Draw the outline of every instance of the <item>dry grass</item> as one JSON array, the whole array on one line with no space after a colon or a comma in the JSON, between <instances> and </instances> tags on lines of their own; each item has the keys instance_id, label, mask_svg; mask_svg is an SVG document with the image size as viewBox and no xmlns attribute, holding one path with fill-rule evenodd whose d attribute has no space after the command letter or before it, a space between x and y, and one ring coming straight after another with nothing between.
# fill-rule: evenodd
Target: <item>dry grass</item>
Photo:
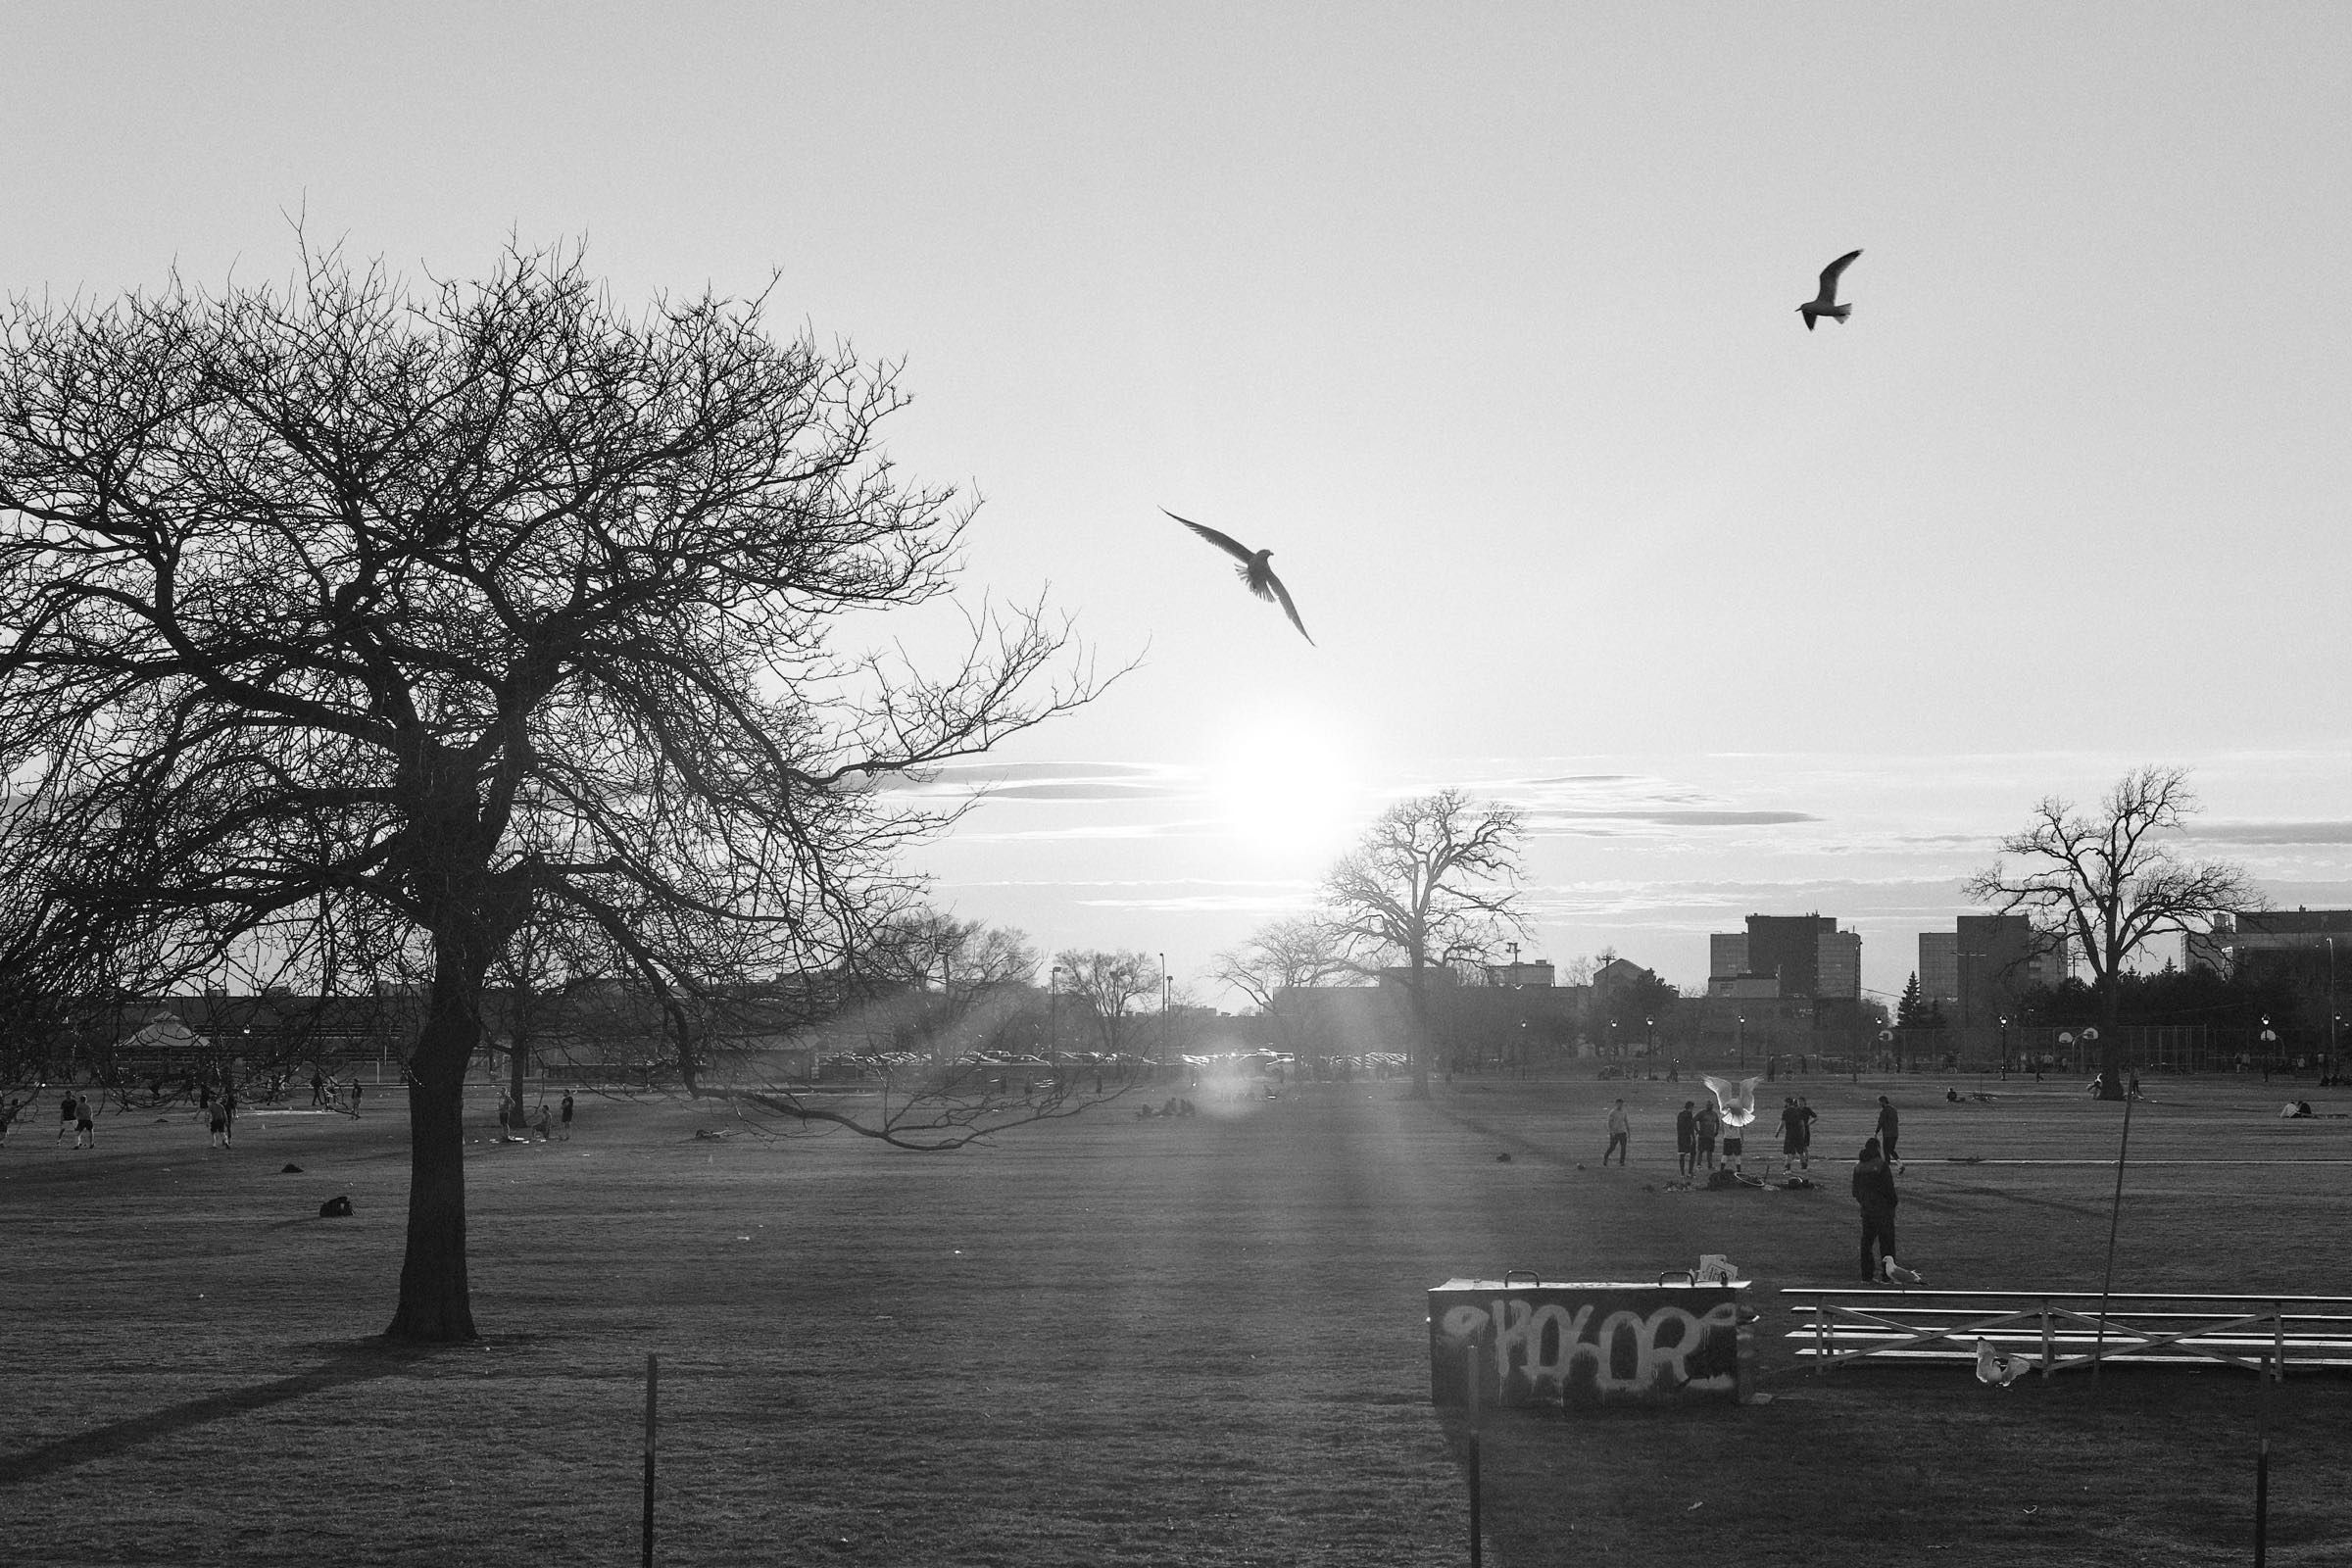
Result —
<instances>
[{"instance_id":1,"label":"dry grass","mask_svg":"<svg viewBox=\"0 0 2352 1568\"><path fill-rule=\"evenodd\" d=\"M1667 1126L1686 1085L1458 1083L1425 1107L1365 1085L1177 1123L1113 1112L953 1157L895 1155L845 1138L696 1143L696 1107L586 1105L574 1142L470 1150L478 1348L395 1352L369 1339L390 1316L407 1160L397 1116L251 1118L233 1154L211 1154L193 1122L109 1118L99 1153L65 1154L21 1128L0 1161L0 1337L8 1348L0 1441L10 1560L81 1563L635 1562L643 1355L663 1356L662 1563L1418 1564L1465 1560L1459 1434L1428 1404L1424 1291L1448 1275L1534 1266L1553 1277L1640 1277L1727 1250L1763 1288L1763 1405L1496 1419L1485 1444L1491 1562L2201 1564L2249 1561L2254 1382L2242 1376L2145 1372L1983 1391L1964 1370L1806 1375L1786 1354L1771 1287L1844 1282L1855 1230L1839 1159L1818 1193L1671 1194ZM2118 1279L2134 1287L2352 1293L2338 1223L2352 1121L2281 1122L2261 1084L2160 1084L2136 1113ZM1958 1107L1905 1079L1905 1256L1940 1285L2096 1287L2118 1112L2054 1084ZM2352 1561L2352 1464L2340 1432L2352 1380L2290 1381L2274 1403L2273 1562ZM1850 1154L1883 1084L1813 1081L1827 1153ZM1634 1102L1636 1165L1599 1171L1601 1108L1619 1092ZM335 1192L354 1197L354 1219L312 1217Z\"/></svg>"}]
</instances>

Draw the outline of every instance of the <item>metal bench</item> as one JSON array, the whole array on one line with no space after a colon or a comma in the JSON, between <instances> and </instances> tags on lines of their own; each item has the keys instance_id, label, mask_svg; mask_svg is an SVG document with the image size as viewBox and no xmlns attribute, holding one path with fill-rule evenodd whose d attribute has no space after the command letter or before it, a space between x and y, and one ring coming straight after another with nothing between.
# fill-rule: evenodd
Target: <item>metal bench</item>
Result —
<instances>
[{"instance_id":1,"label":"metal bench","mask_svg":"<svg viewBox=\"0 0 2352 1568\"><path fill-rule=\"evenodd\" d=\"M2352 1371L2352 1297L2117 1293L2102 1299L2097 1293L1983 1292L1864 1288L1787 1288L1778 1293L1796 1320L1786 1337L1818 1373L1865 1359L1883 1363L1974 1361L1980 1339L2048 1376L2108 1361L2126 1364L2223 1364L2285 1376L2287 1369Z\"/></svg>"}]
</instances>

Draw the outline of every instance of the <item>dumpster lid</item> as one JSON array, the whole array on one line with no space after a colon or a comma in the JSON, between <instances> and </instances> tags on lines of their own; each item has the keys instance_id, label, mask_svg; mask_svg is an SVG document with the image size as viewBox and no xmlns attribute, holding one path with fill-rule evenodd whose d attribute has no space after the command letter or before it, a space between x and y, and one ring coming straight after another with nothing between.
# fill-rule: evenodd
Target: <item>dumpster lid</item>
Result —
<instances>
[{"instance_id":1,"label":"dumpster lid","mask_svg":"<svg viewBox=\"0 0 2352 1568\"><path fill-rule=\"evenodd\" d=\"M1693 1288L1694 1282L1678 1271L1669 1279L1604 1281L1566 1281L1519 1277L1509 1281L1493 1279L1453 1278L1431 1288L1432 1292L1488 1292L1517 1289L1618 1291ZM1728 1281L1730 1287L1744 1288L1752 1282L1746 1279ZM1697 1288L1722 1288L1720 1284Z\"/></svg>"}]
</instances>

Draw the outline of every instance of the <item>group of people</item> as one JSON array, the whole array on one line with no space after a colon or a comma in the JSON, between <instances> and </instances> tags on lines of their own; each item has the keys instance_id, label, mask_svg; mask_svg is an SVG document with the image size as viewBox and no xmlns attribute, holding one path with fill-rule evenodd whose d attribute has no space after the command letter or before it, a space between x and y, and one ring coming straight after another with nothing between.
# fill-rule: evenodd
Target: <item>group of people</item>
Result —
<instances>
[{"instance_id":1,"label":"group of people","mask_svg":"<svg viewBox=\"0 0 2352 1568\"><path fill-rule=\"evenodd\" d=\"M526 1138L534 1133L543 1141L569 1140L575 1109L574 1097L567 1091L560 1101L560 1132L557 1118L543 1099L533 1115L527 1115L520 1103L509 1094L501 1093L497 1122L503 1136Z\"/></svg>"},{"instance_id":2,"label":"group of people","mask_svg":"<svg viewBox=\"0 0 2352 1568\"><path fill-rule=\"evenodd\" d=\"M1901 1164L1899 1150L1899 1112L1887 1096L1881 1095L1874 1133L1858 1153L1850 1187L1861 1214L1860 1273L1868 1283L1919 1284L1920 1276L1896 1261L1895 1217L1900 1199L1893 1179ZM1719 1139L1726 1168L1739 1173L1743 1155L1743 1127L1728 1125L1713 1100L1703 1103L1687 1100L1676 1118L1678 1174L1694 1179L1701 1168L1716 1171ZM1814 1123L1820 1118L1803 1096L1786 1097L1780 1118L1784 1153L1791 1169L1809 1169ZM1628 1162L1631 1125L1624 1099L1617 1099L1608 1113L1604 1167L1613 1154L1621 1167Z\"/></svg>"}]
</instances>

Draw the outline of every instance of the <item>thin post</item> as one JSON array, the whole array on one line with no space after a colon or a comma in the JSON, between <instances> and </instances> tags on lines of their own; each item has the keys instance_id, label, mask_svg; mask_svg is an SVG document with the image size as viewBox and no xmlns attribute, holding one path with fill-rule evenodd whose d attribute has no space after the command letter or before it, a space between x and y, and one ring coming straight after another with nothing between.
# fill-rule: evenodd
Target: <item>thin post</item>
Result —
<instances>
[{"instance_id":1,"label":"thin post","mask_svg":"<svg viewBox=\"0 0 2352 1568\"><path fill-rule=\"evenodd\" d=\"M1465 1348L1465 1384L1469 1425L1467 1461L1469 1551L1470 1568L1482 1568L1481 1486L1481 1343L1475 1339Z\"/></svg>"},{"instance_id":2,"label":"thin post","mask_svg":"<svg viewBox=\"0 0 2352 1568\"><path fill-rule=\"evenodd\" d=\"M2102 1288L2092 1368L2093 1380L2099 1377L2103 1364L2103 1346L2118 1232L2120 1227L2120 1208L2123 1193L2132 1100L2127 1086L2124 1119L2117 1160L2115 1189L2111 1212L2111 1224Z\"/></svg>"},{"instance_id":3,"label":"thin post","mask_svg":"<svg viewBox=\"0 0 2352 1568\"><path fill-rule=\"evenodd\" d=\"M647 1356L643 1461L642 1568L653 1568L657 1440L658 1356L650 1351Z\"/></svg>"},{"instance_id":4,"label":"thin post","mask_svg":"<svg viewBox=\"0 0 2352 1568\"><path fill-rule=\"evenodd\" d=\"M2255 1504L2254 1568L2264 1568L2267 1550L2267 1496L2270 1448L2268 1426L2269 1385L2271 1381L2270 1358L2266 1351L2262 1365L2257 1396L2257 1417L2258 1439Z\"/></svg>"}]
</instances>

